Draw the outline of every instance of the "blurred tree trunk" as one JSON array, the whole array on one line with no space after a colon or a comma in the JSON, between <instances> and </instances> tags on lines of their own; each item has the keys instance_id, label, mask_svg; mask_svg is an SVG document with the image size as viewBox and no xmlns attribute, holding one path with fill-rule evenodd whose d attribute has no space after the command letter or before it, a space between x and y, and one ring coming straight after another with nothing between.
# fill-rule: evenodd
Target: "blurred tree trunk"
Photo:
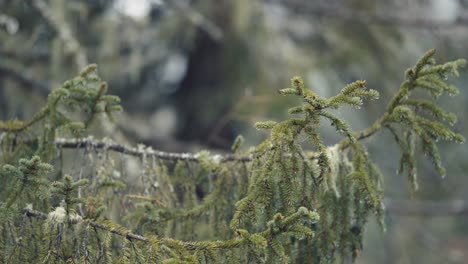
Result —
<instances>
[{"instance_id":1,"label":"blurred tree trunk","mask_svg":"<svg viewBox=\"0 0 468 264\"><path fill-rule=\"evenodd\" d=\"M208 0L204 1L204 6L209 6L210 10L206 10L209 15L208 19L222 29L224 37L220 40L215 39L199 28L194 43L194 48L190 51L187 72L181 83L180 89L173 95L181 120L178 130L177 137L182 140L194 140L209 144L215 147L228 147L235 135L229 127L222 128L222 134L217 135L215 140L211 139L207 142L210 133L216 125L217 121L223 117L231 108L244 89L245 83L249 82L249 76L255 76L253 67L250 67L247 44L236 31L235 26L236 13L234 12L236 3L229 1Z\"/></svg>"}]
</instances>

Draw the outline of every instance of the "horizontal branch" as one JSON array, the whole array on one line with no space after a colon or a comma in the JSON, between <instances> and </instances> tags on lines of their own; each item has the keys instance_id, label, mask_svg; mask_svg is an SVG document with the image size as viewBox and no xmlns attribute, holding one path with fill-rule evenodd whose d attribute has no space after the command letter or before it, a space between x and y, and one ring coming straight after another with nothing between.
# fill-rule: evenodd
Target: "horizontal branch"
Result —
<instances>
[{"instance_id":1,"label":"horizontal branch","mask_svg":"<svg viewBox=\"0 0 468 264\"><path fill-rule=\"evenodd\" d=\"M434 217L439 216L447 216L468 215L468 201L461 200L445 201L422 201L400 200L392 200L386 199L385 201L386 211L393 215L399 215L406 216L410 215L419 216L430 216ZM80 220L85 221L95 228L101 229L126 238L146 242L150 240L147 237L130 232L126 232L113 228L107 226L96 221L88 220ZM47 214L36 210L28 209L24 209L24 213L29 217L33 217L45 220L49 217ZM182 242L187 243L187 247L191 247L189 246L196 242ZM79 222L76 221L71 224L76 224Z\"/></svg>"},{"instance_id":2,"label":"horizontal branch","mask_svg":"<svg viewBox=\"0 0 468 264\"><path fill-rule=\"evenodd\" d=\"M194 161L196 162L200 161L200 155L192 153L180 153L166 152L154 150L151 147L141 146L137 148L124 146L120 144L107 140L100 141L96 140L91 137L80 139L71 139L59 138L54 141L57 148L80 148L99 149L108 150L121 153L128 155L142 158L145 157L153 157L164 160L175 160L173 161L182 160ZM252 160L252 156L239 156L232 154L217 154L210 157L217 162L230 162L234 161L243 162L247 162Z\"/></svg>"},{"instance_id":3,"label":"horizontal branch","mask_svg":"<svg viewBox=\"0 0 468 264\"><path fill-rule=\"evenodd\" d=\"M204 249L209 247L213 249L219 249L229 247L236 247L242 244L245 239L243 238L236 238L229 240L223 241L219 240L215 241L179 241L169 238L160 238L162 243L172 244L176 243L181 245L188 250ZM149 243L150 239L144 236L140 235L130 232L125 232L121 230L109 227L96 221L88 220L75 220L70 222L72 224L77 224L81 222L86 222L91 226L95 228L100 229L131 240L136 240ZM49 216L47 214L39 211L25 208L23 212L26 216L38 218L42 220L46 220Z\"/></svg>"},{"instance_id":4,"label":"horizontal branch","mask_svg":"<svg viewBox=\"0 0 468 264\"><path fill-rule=\"evenodd\" d=\"M131 239L143 241L145 242L150 240L149 239L143 236L129 232L123 232L120 230L114 228L110 228L96 221L82 220L87 222L92 226L99 229L104 230L105 230L114 234L125 237L128 239ZM28 209L24 209L24 213L28 216L31 217L35 217L44 220L48 219L48 215L42 212L36 210ZM75 224L79 222L75 221L71 224Z\"/></svg>"}]
</instances>

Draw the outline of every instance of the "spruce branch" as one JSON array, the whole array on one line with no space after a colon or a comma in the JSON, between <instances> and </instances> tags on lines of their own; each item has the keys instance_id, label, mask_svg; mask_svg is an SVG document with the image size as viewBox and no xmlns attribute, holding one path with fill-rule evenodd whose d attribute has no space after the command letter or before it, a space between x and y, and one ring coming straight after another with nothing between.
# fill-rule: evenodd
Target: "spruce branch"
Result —
<instances>
[{"instance_id":1,"label":"spruce branch","mask_svg":"<svg viewBox=\"0 0 468 264\"><path fill-rule=\"evenodd\" d=\"M435 104L428 101L417 99L401 100L406 96L408 96L410 91L416 87L416 80L419 73L425 76L429 76L440 75L445 76L452 71L456 76L458 73L457 68L464 66L464 60L459 60L430 68L424 64L433 63L431 59L436 50L430 50L421 58L413 69L409 69L406 74L410 81L404 82L398 92L390 102L386 112L370 127L359 132L351 134L347 129L346 124L340 119L326 112L320 112L320 114L329 119L336 125L339 131L344 131L350 139L344 139L339 143L340 149L346 149L354 140L361 140L371 136L377 132L388 122L390 114L400 103L423 108L430 112L439 119L454 123L456 119L453 114L446 112ZM298 113L311 112L329 107L335 108L342 104L350 104L358 106L363 102L360 98L366 97L375 99L378 98L378 93L374 90L366 90L364 81L357 81L346 86L338 95L326 100L317 96L316 94L309 90L304 88L304 83L300 77L294 77L292 80L292 88L288 88L280 90L280 94L286 95L293 94L302 96L308 104L292 108L289 112L294 114ZM90 146L97 149L104 148L106 144L102 142L97 142L90 139L73 140L59 139L56 142L57 147L70 148L77 148ZM176 153L157 152L149 154L162 159L185 159L193 161L198 161L196 154L184 153ZM113 142L107 147L111 150L135 156L141 156L144 154L135 149L122 146ZM222 161L251 161L252 157L243 157L237 158L233 155L226 155L222 156L216 156ZM14 130L21 130L30 125L25 125L19 121L13 121L10 125L3 124L3 130L13 126ZM256 127L260 129L272 129L277 123L273 121L257 122ZM301 121L299 118L294 121L288 121L292 124L300 125ZM439 80L437 84L447 90L447 86ZM283 133L280 128L276 130L279 134ZM320 154L312 154L308 156L317 156Z\"/></svg>"},{"instance_id":2,"label":"spruce branch","mask_svg":"<svg viewBox=\"0 0 468 264\"><path fill-rule=\"evenodd\" d=\"M66 174L62 182L53 182L51 192L58 195L63 196L64 200L66 213L69 215L74 206L79 203L83 202L84 199L76 198L74 193L77 192L80 187L85 185L88 183L88 179L83 179L74 181L72 177Z\"/></svg>"},{"instance_id":3,"label":"spruce branch","mask_svg":"<svg viewBox=\"0 0 468 264\"><path fill-rule=\"evenodd\" d=\"M40 121L60 121L59 124L65 128L79 127L64 114L57 109L59 105L78 105L90 113L86 125L88 125L94 115L101 112L111 115L112 112L121 111L120 101L118 97L107 94L107 86L97 75L97 65L91 64L84 68L78 76L65 82L61 87L53 90L48 97L47 104L34 115L30 120L26 121L16 120L0 121L0 131L18 133L28 129Z\"/></svg>"},{"instance_id":4,"label":"spruce branch","mask_svg":"<svg viewBox=\"0 0 468 264\"><path fill-rule=\"evenodd\" d=\"M193 251L210 249L213 250L237 248L246 244L251 244L256 246L265 247L267 242L266 238L270 238L279 234L278 231L283 230L295 223L297 223L302 220L317 221L319 218L317 213L310 211L302 206L297 212L285 218L279 215L274 216L276 220L271 220L277 224L277 229L272 229L271 225L264 230L256 233L251 234L246 230L239 229L235 238L226 240L204 241L182 241L170 238L159 238L159 243L164 244L169 247L181 247L185 250ZM70 224L86 223L95 228L107 231L116 235L124 237L131 240L136 240L146 242L151 242L150 238L130 232L123 227L117 225L109 221L102 223L88 219L78 218L69 219ZM48 214L33 209L25 208L24 212L27 216L45 220L49 218ZM301 230L305 234L310 235L311 230ZM292 232L300 231L294 228L290 231Z\"/></svg>"},{"instance_id":5,"label":"spruce branch","mask_svg":"<svg viewBox=\"0 0 468 264\"><path fill-rule=\"evenodd\" d=\"M279 94L288 95L300 95L307 104L300 106L294 107L289 110L290 114L308 113L316 113L327 118L336 126L338 131L342 131L349 137L339 142L339 148L343 150L351 146L353 142L365 139L372 136L392 122L401 122L394 118L396 113L406 106L423 109L432 115L438 120L448 122L452 124L456 122L456 116L446 111L431 101L419 99L408 99L414 89L421 86L421 79L431 84L422 87L432 94L445 91L451 94L456 93L456 88L448 85L444 82L449 73L458 76L458 68L464 66L465 60L458 60L440 65L435 65L434 56L436 50L430 50L419 60L413 68L408 69L406 73L407 81L403 83L397 93L390 102L385 113L368 128L356 133L352 133L344 121L322 109L329 107L335 108L342 104L350 104L358 106L362 103L361 97L378 98L378 93L373 90L366 90L364 81L357 81L346 86L340 94L327 100L318 96L304 87L304 83L300 77L293 77L292 82L292 88L281 89ZM108 144L90 139L72 140L60 139L56 140L57 147L68 148L91 147L98 149L106 147L111 150L135 156L141 156L145 153L134 148L125 147L115 143ZM431 136L435 136L449 140L464 141L462 136L453 132L443 125L417 117L417 122L413 122L413 128L417 131L422 131L415 125L419 123L424 126ZM303 120L295 119L281 125L273 121L259 122L255 126L260 129L272 129L277 126L273 132L277 138L287 135L290 141L295 133L287 128L291 126L302 127ZM150 150L148 154L161 159L199 161L197 154L185 153L170 153ZM252 161L253 156L220 155L218 154L213 157L222 162L237 161L247 162ZM326 161L323 155L320 155L320 149L325 149L324 145L317 145L319 152L308 152L308 156L314 159L319 158L326 166ZM319 142L319 136L315 133L313 128L306 127L304 128L311 137L311 142Z\"/></svg>"},{"instance_id":6,"label":"spruce branch","mask_svg":"<svg viewBox=\"0 0 468 264\"><path fill-rule=\"evenodd\" d=\"M239 137L233 145L234 154L220 155L203 151L197 154L160 152L144 146L127 147L106 139L99 141L91 137L70 139L56 138L56 130L61 127L74 133L89 126L94 114L111 112L120 109L119 98L106 94L107 86L96 74L96 65L91 65L83 70L78 77L66 82L49 96L47 111L38 120L44 120L44 133L29 145L39 145L39 153L48 153L56 148L86 148L86 152L99 149L140 157L142 161L145 192L146 196L132 195L126 197L142 201L123 221L136 219L138 224L134 232L109 220L97 220L104 209L101 202L88 195L85 218L76 214L73 207L82 200L75 197L75 192L87 181L81 180L75 181L69 176L52 184L52 192L64 198L65 202L47 215L28 206L24 213L29 216L48 220L44 235L37 230L31 235L44 236L46 246L41 248L46 261L73 258L74 245L84 245L79 248L101 260L111 261L116 249L114 240L124 239L118 250L122 251L123 262L137 261L144 262L144 258L175 263L218 260L241 251L247 254L237 259L258 262L282 261L300 261L291 246L313 248L316 260L335 260L338 254L344 259L357 256L363 247L363 235L369 216L373 214L383 223L383 193L381 172L370 158L361 140L374 134L384 128L389 128L401 150L400 172L407 174L413 188L417 188L415 153L416 140L421 139L423 151L428 154L439 173L445 174L436 145L437 140L463 141L463 137L451 130L446 123L455 123L456 117L433 102L440 93L456 94L457 89L444 81L449 74L456 75L463 64L461 60L438 65L433 58L435 51L431 50L405 73L406 80L388 106L386 112L369 128L355 134L344 120L328 111L346 105L360 107L364 99L374 99L378 97L377 91L366 88L364 81L356 81L344 87L337 95L330 98L321 97L306 87L300 76L291 79L291 87L278 91L281 95L297 97L301 102L288 111L295 116L279 122L270 121L257 123L258 129L271 129L270 138L248 152L237 152L242 141ZM35 181L31 169L41 159L36 157L31 160L21 160L19 167L5 165L2 174L18 179L8 204L20 197L21 183L27 188L40 185L41 181ZM333 147L326 146L319 132L319 126L324 119L331 122L339 132L347 137ZM211 230L220 234L212 240L193 241L202 218L215 225ZM79 106L89 111L84 123L76 123L60 108L58 104ZM10 129L4 142L26 129L25 122L14 120L0 123ZM113 169L113 163L106 158L99 163L97 185L115 184L107 180L99 173ZM425 100L410 98L415 90L424 91L433 96L433 100ZM14 229L8 239L12 246L7 245L9 251L15 254L18 232ZM5 212L4 202L0 207L3 220L25 205L20 205ZM304 140L311 144L313 152L303 151ZM99 247L93 248L88 239L89 234ZM154 193L150 194L148 184L153 181ZM45 210L50 207L45 200L45 205L36 207ZM148 157L153 159L151 170L147 162ZM138 243L147 246L142 252ZM174 165L163 160L178 161ZM172 237L161 236L170 233ZM27 247L22 242L20 248Z\"/></svg>"},{"instance_id":7,"label":"spruce branch","mask_svg":"<svg viewBox=\"0 0 468 264\"><path fill-rule=\"evenodd\" d=\"M1 168L0 173L6 179L10 180L12 185L10 193L7 197L7 201L5 207L7 209L14 204L16 204L18 197L34 199L45 199L48 195L48 181L46 177L48 172L49 172L54 168L50 164L42 162L39 156L34 156L30 159L19 159L19 166L15 166L7 164Z\"/></svg>"},{"instance_id":8,"label":"spruce branch","mask_svg":"<svg viewBox=\"0 0 468 264\"><path fill-rule=\"evenodd\" d=\"M343 104L349 104L359 106L362 102L362 98L378 98L378 93L373 90L365 89L365 81L357 81L348 85L337 95L328 99L320 97L310 90L305 88L302 79L298 77L294 77L291 82L291 88L286 88L279 91L283 95L294 95L302 97L304 104L291 108L288 113L295 114L304 114L305 118L294 118L278 123L273 121L259 122L255 125L259 129L272 129L272 142L279 142L283 140L291 143L303 130L308 136L309 140L316 148L316 152L309 152L307 156L318 160L321 169L319 180L326 174L329 161L323 150L327 148L322 142L319 135L314 127L306 124L309 122L316 123L319 116L329 119L339 132L344 133L348 138L338 142L339 149L343 150L351 146L357 141L367 138L391 124L404 124L408 127L422 140L424 152L429 155L437 170L441 175L445 174L435 143L438 139L452 141L463 142L464 138L459 134L454 132L441 122L448 122L450 126L457 121L455 115L446 111L430 100L416 99L409 98L415 89L422 89L428 91L430 95L437 96L442 93L454 94L458 93L456 87L446 84L445 81L448 75L459 76L458 68L463 67L465 63L464 59L437 65L434 59L435 50L429 50L416 64L413 68L408 69L405 74L407 80L403 82L400 88L388 105L387 111L368 128L356 133L352 132L344 121L324 110L328 108L336 108ZM84 139L79 141L59 140L55 143L59 147L85 147L102 148L107 147L112 150L136 156L147 155L166 160L180 160L199 161L197 154L181 153L169 153L150 150L145 152L113 143L108 145ZM239 161L251 161L255 157L252 155L240 157L236 155L216 155L212 157L220 162ZM418 185L414 182L416 172L414 164L408 164L409 173L413 188ZM419 116L415 110L421 109L433 116L434 120ZM263 151L271 150L275 148L274 144L264 142L273 146ZM259 146L253 153L262 153ZM403 155L409 155L407 150L402 149ZM407 165L400 165L401 169ZM400 148L406 146L400 144Z\"/></svg>"},{"instance_id":9,"label":"spruce branch","mask_svg":"<svg viewBox=\"0 0 468 264\"><path fill-rule=\"evenodd\" d=\"M379 119L374 122L372 126L357 133L357 139L363 139L371 136L380 130L384 125L388 123L391 115L398 106L406 104L417 107L421 107L428 111L432 112L434 116L452 123L456 122L456 118L450 113L446 112L432 102L419 99L410 99L408 98L413 90L419 87L428 90L429 93L438 95L444 91L451 95L457 94L458 89L445 83L450 74L456 77L459 75L458 68L465 66L466 62L464 59L460 59L440 65L434 65L436 61L432 58L435 54L435 49L431 49L422 56L413 68L408 69L405 74L407 80L401 84L400 88L396 94L391 100L387 107L386 111ZM344 149L349 146L349 142L343 139L340 143L340 148ZM423 85L425 81L428 85Z\"/></svg>"},{"instance_id":10,"label":"spruce branch","mask_svg":"<svg viewBox=\"0 0 468 264\"><path fill-rule=\"evenodd\" d=\"M435 100L440 94L445 93L452 95L458 94L458 89L454 86L447 84L448 75L459 76L458 69L465 66L466 62L463 58L442 64L437 65L434 58L435 50L431 49L420 58L414 67L408 69L405 73L406 81L401 84L400 88L388 105L385 113L368 128L355 134L357 140L363 139L371 136L385 127L389 127L390 124L398 124L417 135L421 139L423 151L429 156L440 175L445 176L445 170L442 165L440 155L435 144L438 140L453 141L461 143L464 142L464 137L460 134L453 132L447 125L441 122L447 122L451 127L457 120L455 115L446 111L440 107L433 101L409 98L415 89L421 89L427 91ZM405 158L400 159L412 164L400 165L400 169L407 165L413 189L418 185L415 183L416 173L412 156L408 156L412 151L408 152L408 144L402 144L402 140L397 138L396 132L392 130L394 137L399 145ZM427 118L419 116L416 110L421 109L434 116L435 120L431 120ZM339 144L340 149L344 149L350 146L352 142L348 139L344 139ZM402 168L399 172L403 172Z\"/></svg>"}]
</instances>

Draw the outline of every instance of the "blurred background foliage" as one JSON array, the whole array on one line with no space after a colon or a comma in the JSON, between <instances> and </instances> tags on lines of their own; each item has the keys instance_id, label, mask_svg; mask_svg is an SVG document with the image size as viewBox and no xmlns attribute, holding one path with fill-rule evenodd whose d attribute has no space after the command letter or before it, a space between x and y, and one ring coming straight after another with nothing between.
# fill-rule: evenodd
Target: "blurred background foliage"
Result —
<instances>
[{"instance_id":1,"label":"blurred background foliage","mask_svg":"<svg viewBox=\"0 0 468 264\"><path fill-rule=\"evenodd\" d=\"M404 79L403 72L429 48L437 48L439 62L466 57L468 34L468 0L400 0L382 1L360 0L190 0L28 0L24 1L0 0L0 119L27 119L43 105L50 90L73 76L87 63L98 63L101 77L109 83L110 91L121 97L125 112L117 116L115 124L102 123L95 125L93 132L97 137L106 136L125 144L145 143L157 149L169 151L196 151L206 148L222 151L228 149L236 135L244 134L247 146L259 143L267 135L252 128L254 122L267 119L282 120L291 101L276 95L278 89L286 87L294 74L303 76L307 85L320 95L327 97L338 93L345 84L358 79L367 80L367 86L380 92L380 100L367 102L363 109L346 108L339 113L356 130L367 127L385 111L386 104ZM409 216L396 204L390 204L387 216L387 233L383 236L376 227L368 229L365 249L357 263L468 263L468 218L464 210L440 210L422 202L416 204L429 213ZM420 190L411 196L404 178L396 174L399 156L397 146L390 144L391 134L384 131L368 141L369 151L385 174L385 193L388 200L440 201L456 209L465 206L468 199L467 163L468 145L441 144L440 148L447 171L447 177L442 180L423 157L419 162ZM443 97L439 99L442 105L461 117L454 130L467 136L468 93L466 86L468 75L464 71L455 82L462 90L458 98ZM322 127L325 142L332 145L340 139L331 126Z\"/></svg>"}]
</instances>

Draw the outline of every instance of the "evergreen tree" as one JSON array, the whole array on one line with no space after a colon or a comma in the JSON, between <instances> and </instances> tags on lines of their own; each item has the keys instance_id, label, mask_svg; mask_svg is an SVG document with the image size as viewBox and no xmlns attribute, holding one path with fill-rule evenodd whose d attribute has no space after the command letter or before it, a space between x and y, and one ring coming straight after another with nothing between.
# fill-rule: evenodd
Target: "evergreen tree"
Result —
<instances>
[{"instance_id":1,"label":"evergreen tree","mask_svg":"<svg viewBox=\"0 0 468 264\"><path fill-rule=\"evenodd\" d=\"M437 65L434 58L435 50L429 50L414 66L405 72L406 79L388 105L384 114L369 128L356 132L333 111L346 104L360 108L366 99L378 99L378 92L367 88L365 81L356 81L346 86L335 97L322 98L306 87L300 77L293 77L290 88L280 89L278 94L298 97L300 104L289 109L290 118L280 122L268 121L255 123L256 128L271 130L270 138L244 152L242 136L236 139L232 147L233 153L222 155L203 151L195 154L163 152L141 145L135 148L127 147L107 139L100 141L88 136L90 125L103 115L111 119L114 112L121 111L120 98L108 94L107 84L98 77L96 65L89 65L77 76L51 92L46 105L29 120L0 121L1 138L0 201L0 261L7 263L309 263L332 263L338 260L355 259L363 248L363 233L370 215L375 215L384 230L383 183L380 171L367 152L363 140L386 128L392 133L401 153L399 173L408 178L411 192L417 190L416 146L420 145L440 175L446 175L436 143L440 140L462 142L464 138L449 127L457 121L455 115L442 109L435 100L442 94L457 95L458 89L446 82L450 75L458 76L458 68L465 65L464 59ZM330 122L344 138L335 145L326 147L318 131L322 121ZM77 174L67 172L65 149L84 149L82 164ZM138 180L129 176L125 167L128 160L139 158L141 170ZM418 90L428 93L432 99L421 99L412 94Z\"/></svg>"}]
</instances>

